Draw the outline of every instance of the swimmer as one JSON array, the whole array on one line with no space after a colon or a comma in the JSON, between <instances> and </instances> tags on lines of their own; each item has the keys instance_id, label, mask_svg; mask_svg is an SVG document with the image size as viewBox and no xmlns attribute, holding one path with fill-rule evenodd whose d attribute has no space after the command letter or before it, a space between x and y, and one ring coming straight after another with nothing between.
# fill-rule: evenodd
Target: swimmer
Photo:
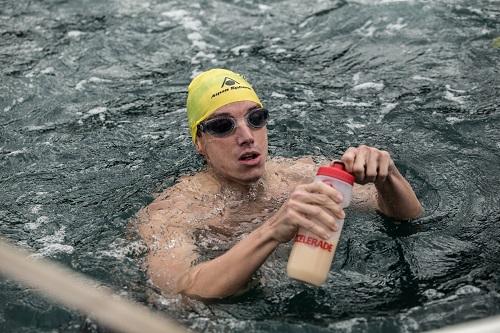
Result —
<instances>
[{"instance_id":1,"label":"swimmer","mask_svg":"<svg viewBox=\"0 0 500 333\"><path fill-rule=\"evenodd\" d=\"M268 134L266 126L269 115L252 87L243 76L225 69L213 69L202 73L193 79L188 88L187 113L192 139L196 149L206 162L206 169L196 174L182 177L177 183L163 192L149 205L139 212L139 233L150 249L145 263L152 283L166 293L177 293L201 299L217 299L234 295L245 289L254 274L277 247L292 240L299 226L326 240L337 229L336 220L344 218L345 214L340 204L342 200L340 193L333 188L319 182L312 182L317 166L311 157L296 159L274 158L268 159ZM410 185L399 172L388 152L364 145L347 148L341 158L347 170L355 175L356 183L353 189L353 208L358 209L371 209L397 220L413 219L421 215L422 207ZM215 241L198 237L216 229L222 237L219 243L231 243L229 249L219 256L201 261L197 253L198 243Z\"/></svg>"}]
</instances>

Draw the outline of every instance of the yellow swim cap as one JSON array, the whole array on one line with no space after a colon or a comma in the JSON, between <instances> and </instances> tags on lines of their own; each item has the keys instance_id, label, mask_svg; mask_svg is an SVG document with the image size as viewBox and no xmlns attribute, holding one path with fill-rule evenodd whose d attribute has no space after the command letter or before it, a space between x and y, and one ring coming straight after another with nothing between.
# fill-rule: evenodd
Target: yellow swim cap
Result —
<instances>
[{"instance_id":1,"label":"yellow swim cap","mask_svg":"<svg viewBox=\"0 0 500 333\"><path fill-rule=\"evenodd\" d=\"M188 88L187 109L188 120L193 142L196 143L197 127L202 121L206 119L219 108L232 102L245 101L251 101L256 103L261 107L263 106L251 85L241 75L226 69L211 69L196 76L191 82Z\"/></svg>"}]
</instances>

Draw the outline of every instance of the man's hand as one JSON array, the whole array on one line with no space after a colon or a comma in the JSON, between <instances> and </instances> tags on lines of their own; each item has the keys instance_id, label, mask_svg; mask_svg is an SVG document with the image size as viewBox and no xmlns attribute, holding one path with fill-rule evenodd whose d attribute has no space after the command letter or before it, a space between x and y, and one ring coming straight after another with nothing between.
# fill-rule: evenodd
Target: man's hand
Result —
<instances>
[{"instance_id":1,"label":"man's hand","mask_svg":"<svg viewBox=\"0 0 500 333\"><path fill-rule=\"evenodd\" d=\"M341 158L345 165L347 171L355 175L356 183L363 185L369 183L373 183L380 184L384 183L388 175L395 170L395 165L389 153L375 148L364 145L361 145L356 148L352 147L348 148Z\"/></svg>"},{"instance_id":2,"label":"man's hand","mask_svg":"<svg viewBox=\"0 0 500 333\"><path fill-rule=\"evenodd\" d=\"M312 232L325 240L331 238L332 233L338 230L337 219L343 219L345 214L341 205L343 199L341 193L333 188L321 182L313 182L313 183L297 186L288 199L274 216L268 220L269 226L272 230L272 238L281 243L286 242L292 239L296 233L299 227Z\"/></svg>"},{"instance_id":3,"label":"man's hand","mask_svg":"<svg viewBox=\"0 0 500 333\"><path fill-rule=\"evenodd\" d=\"M423 209L411 186L399 172L396 167L389 153L366 145L362 145L356 148L352 147L346 150L341 159L344 163L347 171L353 173L357 183L363 185L369 183L374 183L377 194L377 202L379 210L387 216L403 220L416 218L422 214Z\"/></svg>"}]
</instances>

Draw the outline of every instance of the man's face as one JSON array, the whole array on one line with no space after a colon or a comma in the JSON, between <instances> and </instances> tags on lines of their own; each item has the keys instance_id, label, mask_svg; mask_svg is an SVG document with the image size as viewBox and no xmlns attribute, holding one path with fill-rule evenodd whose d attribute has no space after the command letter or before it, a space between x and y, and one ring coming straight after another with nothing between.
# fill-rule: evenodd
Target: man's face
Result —
<instances>
[{"instance_id":1,"label":"man's face","mask_svg":"<svg viewBox=\"0 0 500 333\"><path fill-rule=\"evenodd\" d=\"M228 104L220 108L209 117L209 119L222 116L234 118L237 124L236 129L229 136L219 137L212 135L206 132L197 137L196 146L197 150L205 157L207 161L213 168L217 174L229 180L242 184L250 184L256 181L264 174L268 148L267 131L267 127L257 128L249 127L245 119L245 115L250 111L258 106L256 103L248 101L241 101Z\"/></svg>"}]
</instances>

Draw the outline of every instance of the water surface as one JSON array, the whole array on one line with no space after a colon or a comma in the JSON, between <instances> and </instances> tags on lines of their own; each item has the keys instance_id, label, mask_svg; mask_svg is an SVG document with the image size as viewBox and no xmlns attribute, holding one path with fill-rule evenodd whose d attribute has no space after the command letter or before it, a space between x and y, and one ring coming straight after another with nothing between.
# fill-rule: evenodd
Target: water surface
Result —
<instances>
[{"instance_id":1,"label":"water surface","mask_svg":"<svg viewBox=\"0 0 500 333\"><path fill-rule=\"evenodd\" d=\"M0 15L0 234L17 244L96 279L126 297L161 310L198 332L418 332L500 313L499 283L500 199L499 49L494 42L500 35L500 7L497 0L432 1L243 1L19 1L2 1ZM179 176L200 170L204 166L192 147L186 124L185 103L187 84L196 73L212 67L225 67L246 74L270 111L270 156L298 157L308 155L337 159L348 146L367 144L390 151L399 168L412 184L427 210L422 218L399 226L377 214L350 210L330 278L324 288L313 288L286 279L285 266L289 248L280 247L260 270L255 286L245 295L209 305L193 301L186 308L178 298L161 297L149 283L140 265L146 250L127 226L138 210L150 202L154 194L173 184ZM73 332L103 330L75 312L53 304L11 281L1 280L0 285L0 332Z\"/></svg>"}]
</instances>

